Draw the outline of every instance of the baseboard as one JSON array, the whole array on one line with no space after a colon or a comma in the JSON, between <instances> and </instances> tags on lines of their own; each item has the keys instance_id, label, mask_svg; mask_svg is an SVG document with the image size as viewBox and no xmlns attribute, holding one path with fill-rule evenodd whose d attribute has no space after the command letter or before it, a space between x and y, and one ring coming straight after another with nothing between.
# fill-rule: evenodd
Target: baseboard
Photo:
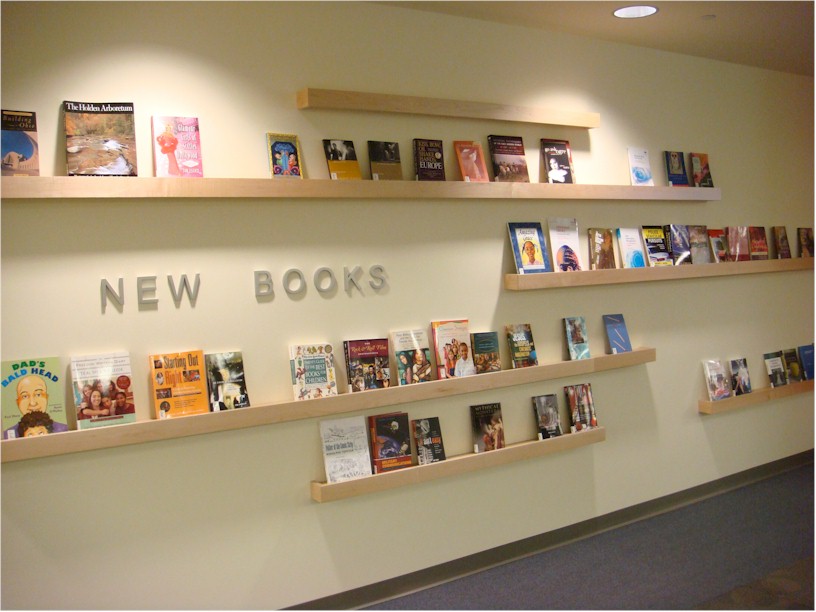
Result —
<instances>
[{"instance_id":1,"label":"baseboard","mask_svg":"<svg viewBox=\"0 0 816 612\"><path fill-rule=\"evenodd\" d=\"M629 507L562 528L391 579L290 607L289 610L342 610L357 609L439 584L578 540L643 519L664 513L808 464L812 464L814 460L813 449L675 493Z\"/></svg>"}]
</instances>

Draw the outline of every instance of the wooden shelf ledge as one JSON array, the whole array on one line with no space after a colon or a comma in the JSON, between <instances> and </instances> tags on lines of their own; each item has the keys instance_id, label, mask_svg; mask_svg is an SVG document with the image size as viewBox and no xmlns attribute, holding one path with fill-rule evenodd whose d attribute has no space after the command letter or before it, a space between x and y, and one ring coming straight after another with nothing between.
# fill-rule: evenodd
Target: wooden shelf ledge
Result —
<instances>
[{"instance_id":1,"label":"wooden shelf ledge","mask_svg":"<svg viewBox=\"0 0 816 612\"><path fill-rule=\"evenodd\" d=\"M794 395L813 392L814 388L814 380L797 382L779 387L767 387L759 389L754 389L751 393L716 401L700 400L698 404L698 412L704 414L716 414L729 411Z\"/></svg>"},{"instance_id":2,"label":"wooden shelf ledge","mask_svg":"<svg viewBox=\"0 0 816 612\"><path fill-rule=\"evenodd\" d=\"M3 463L180 438L305 419L329 417L350 412L360 412L392 406L568 377L634 366L656 361L656 348L637 348L631 352L614 355L606 355L584 360L559 362L526 368L505 370L468 377L435 381L419 384L340 395L302 401L291 401L228 411L161 420L148 420L134 423L67 432L31 438L3 440L0 446L0 458Z\"/></svg>"},{"instance_id":3,"label":"wooden shelf ledge","mask_svg":"<svg viewBox=\"0 0 816 612\"><path fill-rule=\"evenodd\" d=\"M330 484L312 481L311 486L311 496L314 501L323 503L424 482L455 475L471 472L546 455L575 449L604 441L606 437L605 427L597 427L580 433L568 434L544 440L528 441L512 445L499 450L455 456L443 461L426 465L417 465L354 480Z\"/></svg>"}]
</instances>

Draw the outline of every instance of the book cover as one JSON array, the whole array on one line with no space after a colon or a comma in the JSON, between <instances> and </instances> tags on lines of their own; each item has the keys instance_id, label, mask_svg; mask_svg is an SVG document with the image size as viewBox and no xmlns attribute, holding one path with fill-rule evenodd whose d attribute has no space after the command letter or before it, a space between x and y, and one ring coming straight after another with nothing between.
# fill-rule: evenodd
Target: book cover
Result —
<instances>
[{"instance_id":1,"label":"book cover","mask_svg":"<svg viewBox=\"0 0 816 612\"><path fill-rule=\"evenodd\" d=\"M327 162L329 174L332 180L361 180L362 176L356 152L353 141L349 140L329 139L323 139L324 152Z\"/></svg>"},{"instance_id":2,"label":"book cover","mask_svg":"<svg viewBox=\"0 0 816 612\"><path fill-rule=\"evenodd\" d=\"M568 407L568 412L570 419L570 425L571 433L577 433L596 428L598 424L593 396L590 383L585 383L581 384L564 386L564 390Z\"/></svg>"},{"instance_id":3,"label":"book cover","mask_svg":"<svg viewBox=\"0 0 816 612\"><path fill-rule=\"evenodd\" d=\"M772 239L777 260L778 259L787 259L792 257L790 246L787 235L786 226L772 226L771 231Z\"/></svg>"},{"instance_id":4,"label":"book cover","mask_svg":"<svg viewBox=\"0 0 816 612\"><path fill-rule=\"evenodd\" d=\"M704 153L695 153L691 152L689 156L693 183L695 187L714 187L714 185L710 170L708 155Z\"/></svg>"},{"instance_id":5,"label":"book cover","mask_svg":"<svg viewBox=\"0 0 816 612\"><path fill-rule=\"evenodd\" d=\"M749 248L750 260L765 260L769 259L769 250L768 246L766 228L758 226L749 226L748 230L749 236Z\"/></svg>"},{"instance_id":6,"label":"book cover","mask_svg":"<svg viewBox=\"0 0 816 612\"><path fill-rule=\"evenodd\" d=\"M411 444L410 443L411 433L408 415L404 411L369 416L369 429L371 437L371 451L373 472L377 474L412 466Z\"/></svg>"},{"instance_id":7,"label":"book cover","mask_svg":"<svg viewBox=\"0 0 816 612\"><path fill-rule=\"evenodd\" d=\"M293 389L294 399L299 400L314 399L338 394L333 348L331 344L322 343L318 344L298 344L289 346L290 372Z\"/></svg>"},{"instance_id":8,"label":"book cover","mask_svg":"<svg viewBox=\"0 0 816 612\"><path fill-rule=\"evenodd\" d=\"M492 162L494 179L495 182L530 182L523 141L522 137L512 136L488 135L488 148Z\"/></svg>"},{"instance_id":9,"label":"book cover","mask_svg":"<svg viewBox=\"0 0 816 612\"><path fill-rule=\"evenodd\" d=\"M399 385L413 384L432 381L431 351L426 330L422 329L414 330L399 330L391 333L391 345L396 361L398 380Z\"/></svg>"},{"instance_id":10,"label":"book cover","mask_svg":"<svg viewBox=\"0 0 816 612\"><path fill-rule=\"evenodd\" d=\"M539 437L539 439L546 439L562 435L562 431L557 398L556 394L545 394L532 397L533 409L536 420Z\"/></svg>"},{"instance_id":11,"label":"book cover","mask_svg":"<svg viewBox=\"0 0 816 612\"><path fill-rule=\"evenodd\" d=\"M576 218L548 217L548 224L551 246L553 254L555 272L566 272L583 270L579 255L579 247L578 224Z\"/></svg>"},{"instance_id":12,"label":"book cover","mask_svg":"<svg viewBox=\"0 0 816 612\"><path fill-rule=\"evenodd\" d=\"M611 228L588 228L588 235L590 270L603 269L617 269L617 264L613 243L613 233Z\"/></svg>"},{"instance_id":13,"label":"book cover","mask_svg":"<svg viewBox=\"0 0 816 612\"><path fill-rule=\"evenodd\" d=\"M508 222L508 230L516 268L517 274L526 274L552 272L553 270L550 260L547 245L541 224L537 222Z\"/></svg>"},{"instance_id":14,"label":"book cover","mask_svg":"<svg viewBox=\"0 0 816 612\"><path fill-rule=\"evenodd\" d=\"M71 357L72 389L78 430L135 422L136 418L132 385L132 372L130 356L127 352L113 352L103 354Z\"/></svg>"},{"instance_id":15,"label":"book cover","mask_svg":"<svg viewBox=\"0 0 816 612\"><path fill-rule=\"evenodd\" d=\"M489 178L482 146L478 141L467 141L457 140L453 142L454 150L463 181L468 182L489 182Z\"/></svg>"},{"instance_id":16,"label":"book cover","mask_svg":"<svg viewBox=\"0 0 816 612\"><path fill-rule=\"evenodd\" d=\"M475 453L497 450L505 447L505 439L501 406L498 402L473 405L470 406L474 448Z\"/></svg>"},{"instance_id":17,"label":"book cover","mask_svg":"<svg viewBox=\"0 0 816 612\"><path fill-rule=\"evenodd\" d=\"M511 358L511 364L513 368L521 368L534 366L538 365L537 355L532 331L530 323L522 323L518 324L506 324L505 331Z\"/></svg>"},{"instance_id":18,"label":"book cover","mask_svg":"<svg viewBox=\"0 0 816 612\"><path fill-rule=\"evenodd\" d=\"M711 259L709 239L707 227L703 225L688 225L690 259L692 264L703 264L712 263Z\"/></svg>"},{"instance_id":19,"label":"book cover","mask_svg":"<svg viewBox=\"0 0 816 612\"><path fill-rule=\"evenodd\" d=\"M446 458L440 423L438 417L429 417L427 418L417 419L411 420L411 428L417 451L418 465L425 465L445 460Z\"/></svg>"},{"instance_id":20,"label":"book cover","mask_svg":"<svg viewBox=\"0 0 816 612\"><path fill-rule=\"evenodd\" d=\"M58 357L45 357L3 361L0 365L2 376L2 403L3 439L27 437L65 432L69 429L66 409L64 404L65 390L62 378L63 372Z\"/></svg>"},{"instance_id":21,"label":"book cover","mask_svg":"<svg viewBox=\"0 0 816 612\"><path fill-rule=\"evenodd\" d=\"M470 336L468 319L456 319L452 320L439 320L431 322L432 337L437 365L437 378L441 380L446 378L470 376L476 374L476 368L471 356Z\"/></svg>"},{"instance_id":22,"label":"book cover","mask_svg":"<svg viewBox=\"0 0 816 612\"><path fill-rule=\"evenodd\" d=\"M683 152L675 151L664 151L664 157L668 182L669 186L686 187L690 185Z\"/></svg>"},{"instance_id":23,"label":"book cover","mask_svg":"<svg viewBox=\"0 0 816 612\"><path fill-rule=\"evenodd\" d=\"M782 351L776 351L763 354L763 359L769 379L770 387L779 387L787 384L787 373L783 359L783 355Z\"/></svg>"},{"instance_id":24,"label":"book cover","mask_svg":"<svg viewBox=\"0 0 816 612\"><path fill-rule=\"evenodd\" d=\"M342 482L372 475L371 456L369 450L369 433L365 418L361 416L356 416L332 419L321 421L319 425L326 476L328 483Z\"/></svg>"},{"instance_id":25,"label":"book cover","mask_svg":"<svg viewBox=\"0 0 816 612\"><path fill-rule=\"evenodd\" d=\"M198 117L153 116L151 121L153 150L153 162L154 176L159 177L197 178L203 177L203 160Z\"/></svg>"},{"instance_id":26,"label":"book cover","mask_svg":"<svg viewBox=\"0 0 816 612\"><path fill-rule=\"evenodd\" d=\"M250 403L245 376L243 356L241 351L234 351L230 352L221 352L205 353L205 361L210 407L211 412L250 407Z\"/></svg>"},{"instance_id":27,"label":"book cover","mask_svg":"<svg viewBox=\"0 0 816 612\"><path fill-rule=\"evenodd\" d=\"M9 110L3 109L0 113L0 146L2 162L2 176L39 176L39 152L36 112Z\"/></svg>"},{"instance_id":28,"label":"book cover","mask_svg":"<svg viewBox=\"0 0 816 612\"><path fill-rule=\"evenodd\" d=\"M622 265L623 268L641 268L646 267L646 257L642 239L640 228L634 227L631 228L623 227L616 230Z\"/></svg>"},{"instance_id":29,"label":"book cover","mask_svg":"<svg viewBox=\"0 0 816 612\"><path fill-rule=\"evenodd\" d=\"M575 177L570 144L568 140L548 139L542 138L540 142L541 156L543 168L542 179L540 182L544 182L543 178L546 174L546 182L553 184L571 184L575 183Z\"/></svg>"},{"instance_id":30,"label":"book cover","mask_svg":"<svg viewBox=\"0 0 816 612\"><path fill-rule=\"evenodd\" d=\"M192 350L183 352L152 354L148 357L154 415L157 419L173 418L205 413L209 412L206 375L203 350Z\"/></svg>"},{"instance_id":31,"label":"book cover","mask_svg":"<svg viewBox=\"0 0 816 612\"><path fill-rule=\"evenodd\" d=\"M738 358L730 360L731 384L732 395L737 396L751 393L752 390L750 376L746 358Z\"/></svg>"},{"instance_id":32,"label":"book cover","mask_svg":"<svg viewBox=\"0 0 816 612\"><path fill-rule=\"evenodd\" d=\"M601 315L606 333L609 349L608 354L617 354L632 351L632 346L625 320L623 314L609 314Z\"/></svg>"},{"instance_id":33,"label":"book cover","mask_svg":"<svg viewBox=\"0 0 816 612\"><path fill-rule=\"evenodd\" d=\"M733 262L740 261L746 261L750 260L749 234L747 226L727 226L725 229L726 243L728 251L728 260Z\"/></svg>"},{"instance_id":34,"label":"book cover","mask_svg":"<svg viewBox=\"0 0 816 612\"><path fill-rule=\"evenodd\" d=\"M585 318L582 316L564 317L566 339L570 360L590 359L589 343Z\"/></svg>"},{"instance_id":35,"label":"book cover","mask_svg":"<svg viewBox=\"0 0 816 612\"><path fill-rule=\"evenodd\" d=\"M305 173L301 148L298 136L293 134L270 133L266 133L269 161L271 174L273 179L303 179Z\"/></svg>"},{"instance_id":36,"label":"book cover","mask_svg":"<svg viewBox=\"0 0 816 612\"><path fill-rule=\"evenodd\" d=\"M499 346L499 337L497 331L489 331L487 332L475 332L471 334L471 343L473 351L473 358L477 374L499 371L502 369L501 364Z\"/></svg>"},{"instance_id":37,"label":"book cover","mask_svg":"<svg viewBox=\"0 0 816 612\"><path fill-rule=\"evenodd\" d=\"M399 146L398 142L374 141L368 140L369 162L372 180L402 180L402 175L401 160Z\"/></svg>"},{"instance_id":38,"label":"book cover","mask_svg":"<svg viewBox=\"0 0 816 612\"><path fill-rule=\"evenodd\" d=\"M814 257L814 250L813 229L808 227L808 228L802 227L804 228L797 228L797 233L799 248L799 258Z\"/></svg>"},{"instance_id":39,"label":"book cover","mask_svg":"<svg viewBox=\"0 0 816 612\"><path fill-rule=\"evenodd\" d=\"M345 340L343 344L346 363L349 392L360 392L369 390L386 388L390 386L390 373L389 342L387 338L377 338L375 339L363 339Z\"/></svg>"},{"instance_id":40,"label":"book cover","mask_svg":"<svg viewBox=\"0 0 816 612\"><path fill-rule=\"evenodd\" d=\"M634 186L654 186L654 181L651 169L649 155L647 149L636 147L627 147L631 184Z\"/></svg>"},{"instance_id":41,"label":"book cover","mask_svg":"<svg viewBox=\"0 0 816 612\"><path fill-rule=\"evenodd\" d=\"M798 352L796 348L782 350L783 356L783 360L785 368L787 379L789 383L805 381L803 374L802 367L798 356Z\"/></svg>"},{"instance_id":42,"label":"book cover","mask_svg":"<svg viewBox=\"0 0 816 612\"><path fill-rule=\"evenodd\" d=\"M708 229L709 242L713 261L717 263L729 261L729 257L725 233L725 230L721 228Z\"/></svg>"},{"instance_id":43,"label":"book cover","mask_svg":"<svg viewBox=\"0 0 816 612\"><path fill-rule=\"evenodd\" d=\"M641 229L648 261L650 267L669 266L674 265L668 249L665 232L662 226L652 225L644 225ZM634 243L634 236L629 240ZM621 246L622 251L624 246Z\"/></svg>"},{"instance_id":44,"label":"book cover","mask_svg":"<svg viewBox=\"0 0 816 612\"><path fill-rule=\"evenodd\" d=\"M814 380L814 344L813 343L806 345L798 346L799 360L802 366L803 375L805 380Z\"/></svg>"},{"instance_id":45,"label":"book cover","mask_svg":"<svg viewBox=\"0 0 816 612\"><path fill-rule=\"evenodd\" d=\"M445 181L445 170L443 148L443 141L431 139L414 139L413 142L415 176L417 181Z\"/></svg>"},{"instance_id":46,"label":"book cover","mask_svg":"<svg viewBox=\"0 0 816 612\"><path fill-rule=\"evenodd\" d=\"M704 372L710 401L717 401L731 397L731 382L729 377L721 360L717 359L712 359L703 361Z\"/></svg>"},{"instance_id":47,"label":"book cover","mask_svg":"<svg viewBox=\"0 0 816 612\"><path fill-rule=\"evenodd\" d=\"M664 230L669 251L675 266L680 265L691 265L691 259L689 229L687 225L674 224L664 225Z\"/></svg>"},{"instance_id":48,"label":"book cover","mask_svg":"<svg viewBox=\"0 0 816 612\"><path fill-rule=\"evenodd\" d=\"M94 103L63 101L66 147L67 175L72 176L82 175L99 176L137 176L137 164L134 113L134 106L132 102Z\"/></svg>"}]
</instances>

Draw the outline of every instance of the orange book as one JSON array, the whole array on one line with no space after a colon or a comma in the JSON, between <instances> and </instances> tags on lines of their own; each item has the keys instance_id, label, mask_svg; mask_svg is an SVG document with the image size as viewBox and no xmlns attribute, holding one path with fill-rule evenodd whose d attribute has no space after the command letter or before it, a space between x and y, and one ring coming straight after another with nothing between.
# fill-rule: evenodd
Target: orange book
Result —
<instances>
[{"instance_id":1,"label":"orange book","mask_svg":"<svg viewBox=\"0 0 816 612\"><path fill-rule=\"evenodd\" d=\"M206 413L210 411L207 393L207 385L204 356L201 349L176 353L153 354L149 356L152 397L155 418L162 419Z\"/></svg>"},{"instance_id":2,"label":"orange book","mask_svg":"<svg viewBox=\"0 0 816 612\"><path fill-rule=\"evenodd\" d=\"M453 143L458 164L464 181L469 182L488 182L490 181L486 166L483 149L480 143L476 141L454 141Z\"/></svg>"}]
</instances>

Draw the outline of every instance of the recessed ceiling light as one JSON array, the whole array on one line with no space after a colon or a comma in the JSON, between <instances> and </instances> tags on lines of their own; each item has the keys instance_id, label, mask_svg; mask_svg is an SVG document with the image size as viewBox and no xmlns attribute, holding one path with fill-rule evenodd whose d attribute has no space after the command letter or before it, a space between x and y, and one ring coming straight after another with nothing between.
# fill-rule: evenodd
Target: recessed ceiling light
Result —
<instances>
[{"instance_id":1,"label":"recessed ceiling light","mask_svg":"<svg viewBox=\"0 0 816 612\"><path fill-rule=\"evenodd\" d=\"M650 16L659 11L656 7L647 5L637 5L633 6L630 6L619 8L612 13L617 17L625 19L630 19L646 17Z\"/></svg>"}]
</instances>

